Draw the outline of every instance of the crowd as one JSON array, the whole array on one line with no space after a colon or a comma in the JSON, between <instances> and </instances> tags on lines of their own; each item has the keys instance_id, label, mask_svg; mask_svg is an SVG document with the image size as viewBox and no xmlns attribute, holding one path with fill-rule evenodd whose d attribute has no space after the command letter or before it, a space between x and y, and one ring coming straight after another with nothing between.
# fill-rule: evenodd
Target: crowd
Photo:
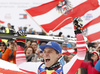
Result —
<instances>
[{"instance_id":1,"label":"crowd","mask_svg":"<svg viewBox=\"0 0 100 74\"><path fill-rule=\"evenodd\" d=\"M86 43L87 45L86 55L84 61L83 63L82 61L82 63L76 74L93 74L91 73L96 72L95 74L99 74L100 72L98 73L99 72L94 70L96 69L94 68L97 62L100 58L100 42L89 43L87 39ZM27 39L26 40L25 44L23 42L22 45L25 45L24 48L24 52L26 57L26 61L29 62L44 62L43 54L43 50L42 52L41 48L39 48L40 45L44 45L48 43L48 41L33 40ZM0 59L2 59L9 62L16 64L16 57L17 45L17 41L15 40L9 39L11 40L7 39L6 39L7 41L6 42L2 39L0 39ZM64 60L63 64L68 63L77 53L76 43L72 43L69 42L65 43L59 43L60 47L61 45L62 51L62 56ZM13 25L12 27L10 23L6 24L8 25L8 28L2 27L0 27L0 33L8 33L13 34L17 32L15 30ZM33 29L29 29L29 32L26 33L30 34L34 34L47 35L43 32L41 33L37 33L34 31L31 30ZM25 26L22 30L22 27L19 27L19 31L26 31L27 28ZM60 32L58 36L61 37L62 37L62 33Z\"/></svg>"}]
</instances>

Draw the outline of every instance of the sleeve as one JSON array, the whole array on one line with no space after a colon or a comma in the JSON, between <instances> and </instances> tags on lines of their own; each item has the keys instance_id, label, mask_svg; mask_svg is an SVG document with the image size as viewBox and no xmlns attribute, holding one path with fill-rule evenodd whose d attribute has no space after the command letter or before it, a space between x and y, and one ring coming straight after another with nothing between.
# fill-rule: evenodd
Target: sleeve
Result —
<instances>
[{"instance_id":1,"label":"sleeve","mask_svg":"<svg viewBox=\"0 0 100 74\"><path fill-rule=\"evenodd\" d=\"M3 53L5 54L2 54L2 59L6 61L8 61L8 57L11 52L9 49L5 49L7 50Z\"/></svg>"},{"instance_id":2,"label":"sleeve","mask_svg":"<svg viewBox=\"0 0 100 74\"><path fill-rule=\"evenodd\" d=\"M85 59L86 51L86 46L83 35L81 34L77 34L77 53L71 60L71 61L63 66L63 70L64 74L75 74L83 61Z\"/></svg>"},{"instance_id":3,"label":"sleeve","mask_svg":"<svg viewBox=\"0 0 100 74\"><path fill-rule=\"evenodd\" d=\"M80 67L87 69L87 68L89 64L89 62L82 62L82 63Z\"/></svg>"},{"instance_id":4,"label":"sleeve","mask_svg":"<svg viewBox=\"0 0 100 74\"><path fill-rule=\"evenodd\" d=\"M24 39L17 39L16 42L17 42L17 46L16 59L16 64L18 65L24 62L26 62L26 56L25 58L24 48L26 40Z\"/></svg>"},{"instance_id":5,"label":"sleeve","mask_svg":"<svg viewBox=\"0 0 100 74\"><path fill-rule=\"evenodd\" d=\"M100 58L99 61L96 63L95 68L97 71L100 71Z\"/></svg>"}]
</instances>

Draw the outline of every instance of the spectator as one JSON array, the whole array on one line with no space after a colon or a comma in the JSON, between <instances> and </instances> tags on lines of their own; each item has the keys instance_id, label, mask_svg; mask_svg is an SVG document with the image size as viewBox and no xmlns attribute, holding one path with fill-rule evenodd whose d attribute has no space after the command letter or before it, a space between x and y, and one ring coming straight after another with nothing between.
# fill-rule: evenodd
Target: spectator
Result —
<instances>
[{"instance_id":1,"label":"spectator","mask_svg":"<svg viewBox=\"0 0 100 74\"><path fill-rule=\"evenodd\" d=\"M6 44L4 42L0 42L0 53L4 53L6 48Z\"/></svg>"},{"instance_id":2,"label":"spectator","mask_svg":"<svg viewBox=\"0 0 100 74\"><path fill-rule=\"evenodd\" d=\"M32 46L28 46L25 51L26 57L27 62L37 62L38 53L35 53L34 48Z\"/></svg>"},{"instance_id":3,"label":"spectator","mask_svg":"<svg viewBox=\"0 0 100 74\"><path fill-rule=\"evenodd\" d=\"M2 56L2 59L9 62L16 64L16 52L17 46L15 42L12 41L8 43L8 47Z\"/></svg>"},{"instance_id":4,"label":"spectator","mask_svg":"<svg viewBox=\"0 0 100 74\"><path fill-rule=\"evenodd\" d=\"M87 73L90 74L98 74L99 73L94 67L98 60L99 60L99 56L98 52L94 51L93 53L92 51L91 57L91 61L89 62L82 62L81 67L87 69Z\"/></svg>"},{"instance_id":5,"label":"spectator","mask_svg":"<svg viewBox=\"0 0 100 74\"><path fill-rule=\"evenodd\" d=\"M99 61L96 63L95 68L98 72L99 70L99 74L100 74L100 58Z\"/></svg>"},{"instance_id":6,"label":"spectator","mask_svg":"<svg viewBox=\"0 0 100 74\"><path fill-rule=\"evenodd\" d=\"M31 29L33 28L29 29L28 35L29 34L34 34L34 31Z\"/></svg>"},{"instance_id":7,"label":"spectator","mask_svg":"<svg viewBox=\"0 0 100 74\"><path fill-rule=\"evenodd\" d=\"M0 58L2 58L2 54L5 52L6 48L6 44L4 42L0 42Z\"/></svg>"},{"instance_id":8,"label":"spectator","mask_svg":"<svg viewBox=\"0 0 100 74\"><path fill-rule=\"evenodd\" d=\"M37 41L32 41L31 45L34 49L36 53L37 48L38 50L38 45Z\"/></svg>"}]
</instances>

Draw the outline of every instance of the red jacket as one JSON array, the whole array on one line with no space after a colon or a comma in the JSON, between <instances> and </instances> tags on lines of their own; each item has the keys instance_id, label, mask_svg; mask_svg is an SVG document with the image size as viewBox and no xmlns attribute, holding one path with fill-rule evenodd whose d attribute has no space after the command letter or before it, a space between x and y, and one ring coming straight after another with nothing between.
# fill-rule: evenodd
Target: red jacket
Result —
<instances>
[{"instance_id":1,"label":"red jacket","mask_svg":"<svg viewBox=\"0 0 100 74\"><path fill-rule=\"evenodd\" d=\"M83 62L81 65L81 67L87 69L87 73L90 74L99 74L100 72L95 69L91 64L91 62ZM94 65L98 62L96 61L92 63L94 64Z\"/></svg>"}]
</instances>

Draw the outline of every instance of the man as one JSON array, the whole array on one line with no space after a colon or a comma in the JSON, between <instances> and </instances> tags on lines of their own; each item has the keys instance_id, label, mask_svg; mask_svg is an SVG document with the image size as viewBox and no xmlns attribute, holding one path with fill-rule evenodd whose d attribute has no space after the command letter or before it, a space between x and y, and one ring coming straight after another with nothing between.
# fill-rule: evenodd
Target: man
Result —
<instances>
[{"instance_id":1,"label":"man","mask_svg":"<svg viewBox=\"0 0 100 74\"><path fill-rule=\"evenodd\" d=\"M60 61L60 57L62 56L62 50L58 43L54 42L51 41L44 45L41 45L40 48L43 52L43 54L44 62L37 62L39 63L33 62L24 62L26 61L24 55L23 50L24 52L24 48L19 45L19 42L17 48L16 62L20 70L22 70L29 73L38 74L74 74L78 71L77 70L80 66L80 65L84 59L85 58L86 50L85 42L83 37L82 34L77 34L77 53L68 64L66 64L63 66L61 65L59 61ZM21 40L20 42L22 42ZM24 40L23 41L24 43Z\"/></svg>"},{"instance_id":2,"label":"man","mask_svg":"<svg viewBox=\"0 0 100 74\"><path fill-rule=\"evenodd\" d=\"M39 67L39 71L38 69L39 72L37 73L41 73L44 72L44 74L47 73L48 74L55 73L55 71L53 70L58 69L60 70L55 70L60 74L61 71L62 73L62 68L60 64L60 62L58 62L58 58L59 60L60 58L62 54L61 55L62 51L62 50L59 44L55 42L51 41L49 42L45 45L41 45L40 48L41 50L42 48L44 60L45 63L42 63ZM44 65L45 65L45 66L44 67ZM50 70L50 71L49 72L49 70Z\"/></svg>"}]
</instances>

